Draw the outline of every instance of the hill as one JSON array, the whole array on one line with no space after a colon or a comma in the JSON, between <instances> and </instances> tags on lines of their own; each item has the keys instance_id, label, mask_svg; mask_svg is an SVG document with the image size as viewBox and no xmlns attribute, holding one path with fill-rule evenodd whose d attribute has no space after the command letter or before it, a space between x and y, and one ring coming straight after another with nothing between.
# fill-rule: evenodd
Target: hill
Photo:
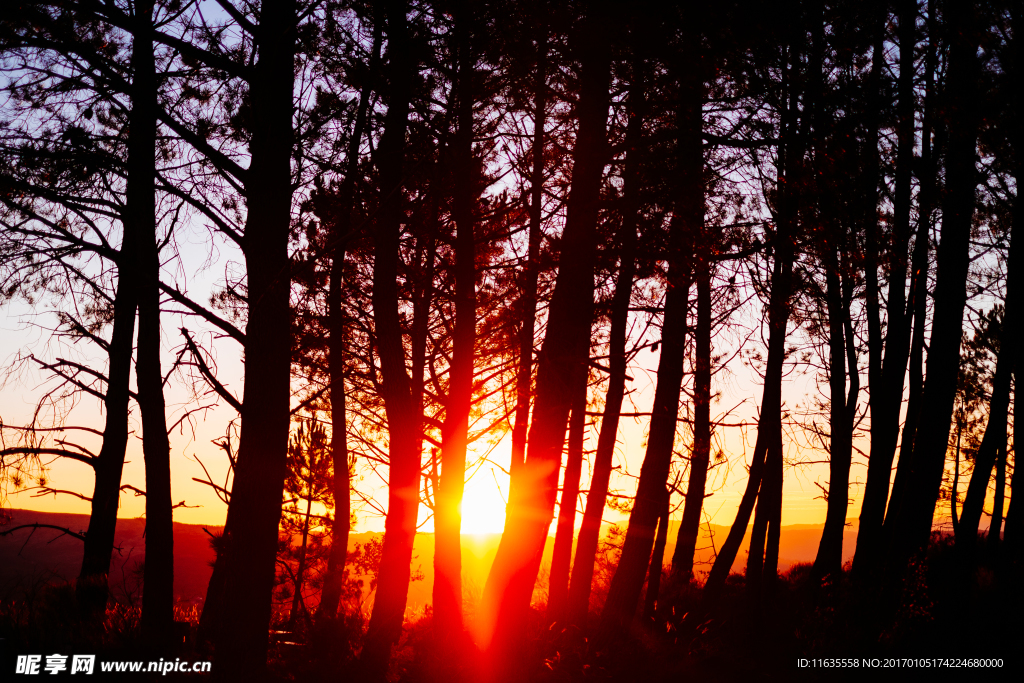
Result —
<instances>
[{"instance_id":1,"label":"hill","mask_svg":"<svg viewBox=\"0 0 1024 683\"><path fill-rule=\"evenodd\" d=\"M51 529L26 530L0 538L0 599L8 599L34 591L48 581L73 580L81 564L82 546L80 540ZM220 527L175 523L175 594L183 602L201 603L205 593L214 557L207 532L220 533ZM145 556L144 540L145 519L118 519L115 539L119 550L112 560L111 585L118 597L136 596L140 581L135 571ZM463 540L464 589L468 606L475 605L481 595L501 534L464 535ZM420 612L430 603L433 581L433 534L419 533L415 539L412 568L421 578L410 585L408 607L410 613ZM780 538L780 572L795 564L814 561L822 526L803 524L782 527ZM87 515L36 512L31 510L12 510L11 526L37 522L79 531L88 527ZM716 550L728 534L728 526L704 526L695 561L698 573L709 569ZM547 591L547 571L553 539L549 537L536 594L542 601ZM844 561L852 557L856 541L856 526L850 526L844 537ZM732 571L743 572L750 537L744 540ZM380 534L366 532L350 534L350 548L367 542ZM678 525L670 524L665 560L671 562Z\"/></svg>"}]
</instances>

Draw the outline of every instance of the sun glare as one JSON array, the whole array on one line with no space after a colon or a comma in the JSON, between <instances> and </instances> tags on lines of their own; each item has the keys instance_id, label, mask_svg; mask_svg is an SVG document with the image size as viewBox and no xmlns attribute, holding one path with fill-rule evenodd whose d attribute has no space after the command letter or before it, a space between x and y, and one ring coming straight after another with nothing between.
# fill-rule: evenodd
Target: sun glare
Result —
<instances>
[{"instance_id":1,"label":"sun glare","mask_svg":"<svg viewBox=\"0 0 1024 683\"><path fill-rule=\"evenodd\" d=\"M502 496L506 489L499 490L495 475L499 478L508 478L499 469L491 473L487 468L483 468L467 481L462 506L462 524L461 531L463 535L502 533L505 521L505 500Z\"/></svg>"}]
</instances>

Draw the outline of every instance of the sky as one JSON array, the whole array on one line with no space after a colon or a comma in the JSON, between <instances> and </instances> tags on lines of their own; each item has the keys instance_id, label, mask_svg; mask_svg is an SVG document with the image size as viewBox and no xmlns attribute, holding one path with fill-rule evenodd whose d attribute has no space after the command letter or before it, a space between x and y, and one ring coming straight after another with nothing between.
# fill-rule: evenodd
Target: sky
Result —
<instances>
[{"instance_id":1,"label":"sky","mask_svg":"<svg viewBox=\"0 0 1024 683\"><path fill-rule=\"evenodd\" d=\"M172 434L172 499L186 503L173 513L177 522L211 525L223 525L226 508L211 488L193 480L205 478L202 462L220 485L226 471L224 455L212 441L223 436L228 422L234 417L232 409L219 405L179 425ZM500 532L503 526L510 438L507 434L485 461L470 469L463 508L463 532L468 534ZM708 523L731 524L747 479L746 467L756 434L756 428L720 427L718 442L729 460L713 472L705 505ZM824 522L826 506L816 482L826 486L828 478L827 455L787 439L787 461L814 460L817 464L786 468L782 524L816 524ZM0 309L0 360L9 368L19 353L52 358L73 350L50 338L47 332L32 325L48 317L35 315L23 303ZM738 405L725 420L731 424L755 422L761 389L754 370L734 361L730 377L715 375L720 393L712 409L713 418ZM0 417L5 425L25 424L49 382L37 369L27 368L0 387ZM639 473L646 445L647 418L622 418L614 464L621 466L612 481L612 489L628 494L635 490L635 476ZM658 353L644 349L636 358L627 390L633 390L623 407L624 412L649 412L654 390ZM8 487L6 505L11 507L88 514L89 503L69 495L35 497L38 491L15 492ZM48 487L91 494L92 475L87 466L73 461L57 460L47 467ZM133 412L123 482L144 489L145 476L137 414ZM240 395L242 367L234 342L216 342L219 378ZM812 373L791 373L786 380L785 399L787 408L806 403L815 388ZM168 406L172 424L197 404L180 382L168 382ZM96 401L86 398L75 408L68 423L102 428L103 418ZM355 485L386 508L386 489L381 477L363 466L357 468L363 479ZM864 457L856 457L853 469L849 518L857 517L866 469ZM384 519L367 505L356 505L359 531L383 531ZM175 337L177 321L164 320L164 372L181 342ZM119 517L143 517L145 498L123 492ZM433 530L428 510L423 506L420 517L422 531ZM588 431L586 449L596 447L598 421ZM87 435L78 442L97 452L100 439ZM625 515L608 509L606 522L623 521ZM603 396L604 385L592 387L591 400ZM584 467L583 484L584 489L590 473L589 463ZM716 345L728 346L729 340L716 340ZM676 446L687 447L682 438Z\"/></svg>"}]
</instances>

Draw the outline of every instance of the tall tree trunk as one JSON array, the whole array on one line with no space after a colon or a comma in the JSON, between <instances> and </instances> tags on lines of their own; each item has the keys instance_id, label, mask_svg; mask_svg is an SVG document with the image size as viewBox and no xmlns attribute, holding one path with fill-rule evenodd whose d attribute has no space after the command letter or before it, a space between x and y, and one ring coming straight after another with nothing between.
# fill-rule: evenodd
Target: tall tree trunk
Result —
<instances>
[{"instance_id":1,"label":"tall tree trunk","mask_svg":"<svg viewBox=\"0 0 1024 683\"><path fill-rule=\"evenodd\" d=\"M249 178L246 185L247 213L243 245L247 273L248 302L240 440L226 528L226 572L229 577L223 597L222 616L216 635L217 668L228 676L254 680L265 671L283 487L287 469L287 445L289 430L290 334L288 237L290 229L292 188L291 167L296 6L294 0L263 0L255 38L259 54L249 86L252 109Z\"/></svg>"},{"instance_id":2,"label":"tall tree trunk","mask_svg":"<svg viewBox=\"0 0 1024 683\"><path fill-rule=\"evenodd\" d=\"M934 318L921 411L936 428L920 431L916 437L907 487L895 520L893 542L895 551L890 554L890 585L897 584L911 555L926 545L930 536L933 514L945 464L950 420L955 396L969 260L969 242L977 180L975 164L976 143L979 120L977 87L978 71L978 32L975 25L975 9L971 0L953 0L947 7L947 21L959 29L951 36L946 107L950 115L946 168L947 190L943 205L943 221L937 257L938 272L934 303Z\"/></svg>"},{"instance_id":3,"label":"tall tree trunk","mask_svg":"<svg viewBox=\"0 0 1024 683\"><path fill-rule=\"evenodd\" d=\"M384 680L392 646L400 638L408 592L411 559L419 502L421 408L406 367L397 287L400 234L404 211L402 179L406 132L415 64L411 48L404 0L391 0L386 4L389 60L387 81L390 87L384 133L376 152L381 207L374 228L373 309L376 345L380 360L383 383L381 388L388 427L390 465L387 515L376 597L361 656L366 678L373 680Z\"/></svg>"},{"instance_id":4,"label":"tall tree trunk","mask_svg":"<svg viewBox=\"0 0 1024 683\"><path fill-rule=\"evenodd\" d=\"M673 219L669 273L655 395L647 448L620 560L612 581L601 619L601 631L607 636L629 626L635 614L649 561L661 506L662 493L668 477L675 439L685 351L686 321L690 280L691 260L685 252L690 248L684 243L691 230L698 229L703 219L703 189L698 178L689 177L690 182L698 184L699 202L695 207L684 199L678 216Z\"/></svg>"},{"instance_id":5,"label":"tall tree trunk","mask_svg":"<svg viewBox=\"0 0 1024 683\"><path fill-rule=\"evenodd\" d=\"M547 609L547 621L560 622L566 617L570 570L577 500L579 495L585 437L588 379L588 368L580 368L578 376L572 380L574 387L568 433L566 466L563 481L555 539L552 556L549 585L549 599Z\"/></svg>"},{"instance_id":6,"label":"tall tree trunk","mask_svg":"<svg viewBox=\"0 0 1024 683\"><path fill-rule=\"evenodd\" d=\"M829 126L822 102L824 59L824 28L823 3L817 3L813 27L814 38L809 75L809 90L808 103L812 124L813 163L816 171L814 177L824 183L816 188L820 199L822 250L820 258L825 274L825 292L829 353L830 416L829 460L830 468L826 519L813 568L813 578L817 581L839 576L842 566L842 545L848 506L849 479L852 456L852 431L859 385L856 353L853 347L852 331L847 336L847 327L852 328L849 303L853 288L848 275L848 229L839 212L844 198L839 180L840 174L849 168L831 163ZM847 397L847 365L849 365L850 393ZM846 145L839 141L840 151Z\"/></svg>"},{"instance_id":7,"label":"tall tree trunk","mask_svg":"<svg viewBox=\"0 0 1024 683\"><path fill-rule=\"evenodd\" d=\"M748 559L746 567L746 582L749 602L755 610L759 608L763 596L773 591L777 574L778 552L780 528L783 473L783 447L780 421L778 428L771 428L765 456L764 472L758 494L756 511L750 541Z\"/></svg>"},{"instance_id":8,"label":"tall tree trunk","mask_svg":"<svg viewBox=\"0 0 1024 683\"><path fill-rule=\"evenodd\" d=\"M537 59L534 88L534 103L532 155L531 190L529 213L528 254L523 276L519 306L521 318L519 336L519 358L517 374L515 420L512 437L510 472L510 481L513 486L521 477L519 471L524 465L530 413L539 265L542 236L541 227L544 179L544 128L546 124L547 82L546 66L548 45L548 29L543 8L545 3L539 1Z\"/></svg>"},{"instance_id":9,"label":"tall tree trunk","mask_svg":"<svg viewBox=\"0 0 1024 683\"><path fill-rule=\"evenodd\" d=\"M993 465L996 465L995 498L989 533L989 546L994 559L998 545L1002 521L1010 395L1011 376L1020 366L1020 356L1015 345L1020 343L1021 319L1020 304L1022 240L1017 234L1022 231L1021 222L1020 182L1024 174L1024 124L1017 118L1016 129L1010 133L1016 148L1015 179L1017 183L1017 196L1014 200L1009 252L1007 264L1006 298L999 352L992 384L988 422L983 439L975 459L975 466L964 503L957 543L973 550ZM1024 42L1016 31L1021 25L1019 10L1013 14L1014 37L1012 71L1016 105L1024 104L1024 96L1019 90L1024 83L1024 60L1022 54Z\"/></svg>"},{"instance_id":10,"label":"tall tree trunk","mask_svg":"<svg viewBox=\"0 0 1024 683\"><path fill-rule=\"evenodd\" d=\"M441 640L447 642L462 631L461 535L461 505L464 491L469 417L473 393L475 327L476 323L475 212L474 204L480 183L474 175L474 161L472 147L474 126L473 107L475 60L470 47L472 28L471 5L465 1L458 3L455 17L458 55L457 128L452 150L453 212L456 225L455 250L455 317L454 344L448 393L442 430L441 469L435 521L435 580L433 592L434 627Z\"/></svg>"},{"instance_id":11,"label":"tall tree trunk","mask_svg":"<svg viewBox=\"0 0 1024 683\"><path fill-rule=\"evenodd\" d=\"M355 121L347 149L345 178L338 194L338 201L334 211L331 238L331 267L328 286L328 357L332 422L331 444L335 514L331 526L332 540L318 613L331 617L336 615L343 588L349 534L351 523L351 482L350 478L345 384L345 362L346 356L345 315L342 298L345 254L351 228L358 168L360 144L366 128L370 98L379 64L383 33L383 19L379 7L375 13L373 45L369 65L370 76L362 88Z\"/></svg>"},{"instance_id":12,"label":"tall tree trunk","mask_svg":"<svg viewBox=\"0 0 1024 683\"><path fill-rule=\"evenodd\" d=\"M925 61L925 106L922 125L922 144L918 226L912 262L911 292L908 301L908 310L913 310L913 330L910 348L907 411L900 446L899 459L885 515L880 542L874 546L879 550L870 558L859 550L854 559L854 572L861 577L877 568L881 549L890 545L895 516L902 500L911 467L913 449L920 417L924 375L925 332L927 311L929 247L932 218L938 195L937 164L944 128L940 125L936 131L936 87L934 82L938 59L938 25L934 0L928 0L928 44Z\"/></svg>"},{"instance_id":13,"label":"tall tree trunk","mask_svg":"<svg viewBox=\"0 0 1024 683\"><path fill-rule=\"evenodd\" d=\"M485 589L482 610L484 640L493 646L499 663L515 664L511 658L524 632L526 617L556 499L562 447L571 401L571 380L579 366L587 362L591 316L599 193L605 160L611 58L610 5L603 1L590 4L577 47L580 55L580 93L577 108L579 126L574 147L572 179L565 227L561 238L559 270L548 315L547 328L539 359L534 415L529 432L529 451L518 480L510 488L509 513L502 538ZM510 668L504 675L514 675Z\"/></svg>"},{"instance_id":14,"label":"tall tree trunk","mask_svg":"<svg viewBox=\"0 0 1024 683\"><path fill-rule=\"evenodd\" d=\"M999 560L1000 574L1005 574L1007 569L1020 560L1021 544L1020 511L1023 504L1017 506L1014 501L1024 500L1024 496L1012 496L1007 511ZM1024 30L1024 13L1018 5L1011 5L1011 13L1014 42L1013 47L1014 105L1017 112L1024 111L1024 40L1021 35ZM1024 120L1018 115L1015 120L1016 126L1013 134L1017 152L1014 170L1017 193L1013 201L1012 230L1022 230L1024 225L1024 201L1019 190L1024 182L1024 156L1021 152L1024 148ZM1017 354L1014 370L1015 383L1014 388L1014 406L1021 406L1016 402L1017 388L1022 385L1021 371L1024 366L1024 354ZM1014 467L1011 479L1011 492L1024 492L1024 482L1020 481L1018 475L1024 467ZM1014 331L1015 338L1022 339L1021 315L1017 314L1015 321L1017 326ZM1016 445L1016 430L1013 443Z\"/></svg>"},{"instance_id":15,"label":"tall tree trunk","mask_svg":"<svg viewBox=\"0 0 1024 683\"><path fill-rule=\"evenodd\" d=\"M347 406L345 387L345 363L346 349L344 313L341 303L341 291L343 279L344 247L334 249L329 284L328 299L329 319L328 360L330 380L330 404L332 429L330 446L331 450L333 477L334 516L330 523L331 542L320 602L317 609L317 616L333 617L337 615L344 583L348 541L351 527L351 478L348 443Z\"/></svg>"},{"instance_id":16,"label":"tall tree trunk","mask_svg":"<svg viewBox=\"0 0 1024 683\"><path fill-rule=\"evenodd\" d=\"M660 585L664 562L664 557L667 541L670 511L671 492L667 487L662 500L655 540L648 571L647 584L644 601L643 618L646 623L650 623L654 621L657 615L657 608L660 591Z\"/></svg>"},{"instance_id":17,"label":"tall tree trunk","mask_svg":"<svg viewBox=\"0 0 1024 683\"><path fill-rule=\"evenodd\" d=\"M123 236L116 262L117 282L112 314L111 338L108 347L107 387L104 397L105 418L102 447L95 463L95 481L89 523L84 543L83 559L75 591L85 610L102 619L109 593L108 578L115 533L121 481L128 436L128 420L131 367L139 282L138 246L139 236L135 226L136 217L127 209L122 216ZM132 187L145 183L144 172L135 178ZM151 142L149 156L156 154ZM151 182L147 192L153 193ZM137 156L133 161L142 162Z\"/></svg>"},{"instance_id":18,"label":"tall tree trunk","mask_svg":"<svg viewBox=\"0 0 1024 683\"><path fill-rule=\"evenodd\" d=\"M850 470L852 459L852 434L859 386L850 311L846 291L852 287L841 279L836 249L845 249L844 241L837 233L835 242L827 245L828 257L826 279L830 356L830 473L826 519L814 565L814 575L819 580L840 575L842 567L842 549L848 503ZM849 395L847 395L847 373L850 377ZM835 232L840 226L833 226Z\"/></svg>"},{"instance_id":19,"label":"tall tree trunk","mask_svg":"<svg viewBox=\"0 0 1024 683\"><path fill-rule=\"evenodd\" d=\"M703 591L702 601L709 607L717 601L734 562L762 487L772 487L782 471L776 472L781 464L781 387L787 325L789 320L792 273L794 254L793 236L796 226L796 189L802 165L803 152L798 143L796 111L797 94L792 84L800 60L795 48L790 44L784 70L782 88L787 102L782 114L782 139L779 152L780 160L778 225L774 241L775 256L771 281L768 317L769 335L764 384L757 437L749 471L748 481L740 502L736 517L711 569ZM756 529L751 535L750 556L760 556L754 541L758 536ZM777 454L778 464L767 464L769 450ZM748 575L748 580L761 581L759 571L757 576ZM767 530L767 515L762 524ZM762 530L760 535L763 540L766 531Z\"/></svg>"},{"instance_id":20,"label":"tall tree trunk","mask_svg":"<svg viewBox=\"0 0 1024 683\"><path fill-rule=\"evenodd\" d=\"M692 578L694 554L698 537L709 464L712 432L710 417L711 352L711 317L712 313L711 292L711 236L706 233L698 238L696 266L697 296L697 321L695 333L694 409L693 444L690 461L689 476L682 520L680 525L672 562L672 573L687 580Z\"/></svg>"},{"instance_id":21,"label":"tall tree trunk","mask_svg":"<svg viewBox=\"0 0 1024 683\"><path fill-rule=\"evenodd\" d=\"M704 197L704 163L702 130L703 82L700 48L701 30L696 12L689 12L683 17L685 34L679 71L680 93L677 115L678 126L677 193L675 212L669 230L667 289L663 319L660 357L647 447L622 552L601 617L601 632L606 637L629 626L635 615L650 557L673 452L684 363L689 290L692 279L694 240L703 232L705 208Z\"/></svg>"},{"instance_id":22,"label":"tall tree trunk","mask_svg":"<svg viewBox=\"0 0 1024 683\"><path fill-rule=\"evenodd\" d=\"M869 565L879 552L893 459L899 435L899 423L914 309L912 302L908 307L906 293L908 249L910 233L911 175L914 158L915 133L914 50L916 39L917 0L899 0L900 73L898 85L897 134L898 139L892 239L889 249L890 256L887 307L887 320L883 359L881 348L883 342L877 316L877 266L873 253L877 222L877 135L878 131L880 74L884 61L881 57L884 22L879 20L874 54L880 56L873 62L868 102L870 123L867 143L876 149L869 153L872 175L876 179L875 190L870 192L866 213L868 236L867 271L869 298L869 334L869 352L870 408L872 421L870 454L857 540L858 552Z\"/></svg>"},{"instance_id":23,"label":"tall tree trunk","mask_svg":"<svg viewBox=\"0 0 1024 683\"><path fill-rule=\"evenodd\" d=\"M766 431L764 443L764 471L760 479L755 516L750 538L746 574L747 599L753 613L760 614L763 605L773 598L777 583L784 476L784 448L782 436L781 388L786 326L788 321L795 247L793 237L799 221L798 209L792 187L779 189L780 198L777 258L773 267L772 288L769 303L769 350L765 378L766 388L758 428L758 441L755 445L755 462L763 426ZM783 75L782 91L790 100L782 116L783 137L790 137L782 143L779 154L784 170L785 185L796 179L795 167L803 161L804 147L793 144L795 136L806 141L818 133L812 124L821 111L824 5L818 2L813 8L812 26L818 38L812 43L805 74L801 80L805 84L802 94L794 88L794 72L799 62L792 62L793 70ZM798 126L795 98L801 96L804 101L804 115ZM799 60L799 53L792 47L799 42L794 39L790 46L789 59ZM768 383L778 386L773 391L771 404L767 400ZM777 282L785 299L775 300ZM712 591L704 591L713 600L718 587L712 586ZM772 324L777 321L781 326L778 335Z\"/></svg>"},{"instance_id":24,"label":"tall tree trunk","mask_svg":"<svg viewBox=\"0 0 1024 683\"><path fill-rule=\"evenodd\" d=\"M1005 518L1005 523L999 549L997 568L1000 575L1005 576L1007 569L1020 560L1020 536L1021 532L1019 515L1022 505L1014 505L1015 498L1011 495ZM1015 467L1011 476L1010 486L1011 492L1023 490L1014 486L1024 486L1017 473L1023 468ZM1016 406L1017 388L1017 383L1014 390L1014 401ZM1016 439L1014 435L1014 446ZM1022 363L1018 359L1018 364Z\"/></svg>"},{"instance_id":25,"label":"tall tree trunk","mask_svg":"<svg viewBox=\"0 0 1024 683\"><path fill-rule=\"evenodd\" d=\"M886 8L880 4L875 6L871 26L873 38L872 64L864 100L866 127L864 146L863 197L863 221L865 237L864 259L865 299L868 333L868 383L872 390L869 405L872 417L877 413L882 415L883 425L888 416L880 409L881 392L874 389L882 387L883 340L880 315L878 267L879 244L878 237L878 190L880 174L879 130L881 99L881 76L884 65L884 43ZM877 458L869 458L869 480L876 480L885 474L887 490L890 464L885 463L880 453ZM872 453L876 449L875 444L881 441L883 435L876 436L872 428ZM870 501L876 500L880 496L873 490L881 487L872 486ZM876 473L873 478L870 473L873 462ZM869 523L868 539L872 538Z\"/></svg>"},{"instance_id":26,"label":"tall tree trunk","mask_svg":"<svg viewBox=\"0 0 1024 683\"><path fill-rule=\"evenodd\" d=\"M606 503L626 378L626 342L629 308L636 266L635 257L637 237L637 174L644 117L642 103L644 95L640 72L642 65L635 62L628 104L631 114L628 121L625 144L627 149L624 172L623 221L620 231L621 248L619 270L612 302L609 338L609 375L592 475L572 568L568 600L568 619L580 626L586 619L603 514Z\"/></svg>"},{"instance_id":27,"label":"tall tree trunk","mask_svg":"<svg viewBox=\"0 0 1024 683\"><path fill-rule=\"evenodd\" d=\"M1009 417L1011 378L1018 356L1016 344L1021 342L1015 335L1018 325L1020 298L1020 263L1022 247L1017 229L1012 229L1007 268L1006 295L1001 337L989 405L989 417L982 441L975 457L974 467L962 509L957 535L957 544L970 554L974 549L984 505L994 466L1006 448Z\"/></svg>"},{"instance_id":28,"label":"tall tree trunk","mask_svg":"<svg viewBox=\"0 0 1024 683\"><path fill-rule=\"evenodd\" d=\"M959 481L960 473L960 459L964 421L961 411L957 411L954 418L957 426L956 444L954 458L954 468L953 473L952 488L950 496L950 506L951 524L955 535L959 534L959 514L957 506L958 502Z\"/></svg>"},{"instance_id":29,"label":"tall tree trunk","mask_svg":"<svg viewBox=\"0 0 1024 683\"><path fill-rule=\"evenodd\" d=\"M155 178L157 88L152 37L153 1L147 0L136 5L137 28L134 33L132 59L132 110L130 116L127 203L133 230L138 235L139 291L138 309L139 317L137 372L138 396L143 429L143 446L146 469L146 551L142 619L143 636L153 645L169 646L172 633L174 593L173 576L173 540L170 459L160 358L160 321L159 258L156 233Z\"/></svg>"},{"instance_id":30,"label":"tall tree trunk","mask_svg":"<svg viewBox=\"0 0 1024 683\"><path fill-rule=\"evenodd\" d=\"M77 593L87 610L103 612L108 596L107 576L109 572L119 501L120 485L128 434L128 419L129 389L137 296L136 236L126 228L117 262L118 283L114 301L112 330L108 353L108 383L104 399L105 421L102 446L95 465L96 480L91 503L90 519L84 545L83 561L77 584Z\"/></svg>"}]
</instances>

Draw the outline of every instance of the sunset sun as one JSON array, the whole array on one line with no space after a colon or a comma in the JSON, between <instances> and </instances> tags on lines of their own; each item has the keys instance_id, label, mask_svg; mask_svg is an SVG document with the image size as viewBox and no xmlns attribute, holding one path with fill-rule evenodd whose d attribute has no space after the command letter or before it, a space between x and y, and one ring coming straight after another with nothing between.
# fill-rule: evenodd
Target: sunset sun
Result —
<instances>
[{"instance_id":1,"label":"sunset sun","mask_svg":"<svg viewBox=\"0 0 1024 683\"><path fill-rule=\"evenodd\" d=\"M502 475L499 469L493 474L486 468L482 468L477 474L467 481L461 509L462 513L462 524L461 531L463 535L498 534L502 532L505 524L506 504L503 495L506 490L499 490L494 474L499 475L499 480Z\"/></svg>"}]
</instances>

